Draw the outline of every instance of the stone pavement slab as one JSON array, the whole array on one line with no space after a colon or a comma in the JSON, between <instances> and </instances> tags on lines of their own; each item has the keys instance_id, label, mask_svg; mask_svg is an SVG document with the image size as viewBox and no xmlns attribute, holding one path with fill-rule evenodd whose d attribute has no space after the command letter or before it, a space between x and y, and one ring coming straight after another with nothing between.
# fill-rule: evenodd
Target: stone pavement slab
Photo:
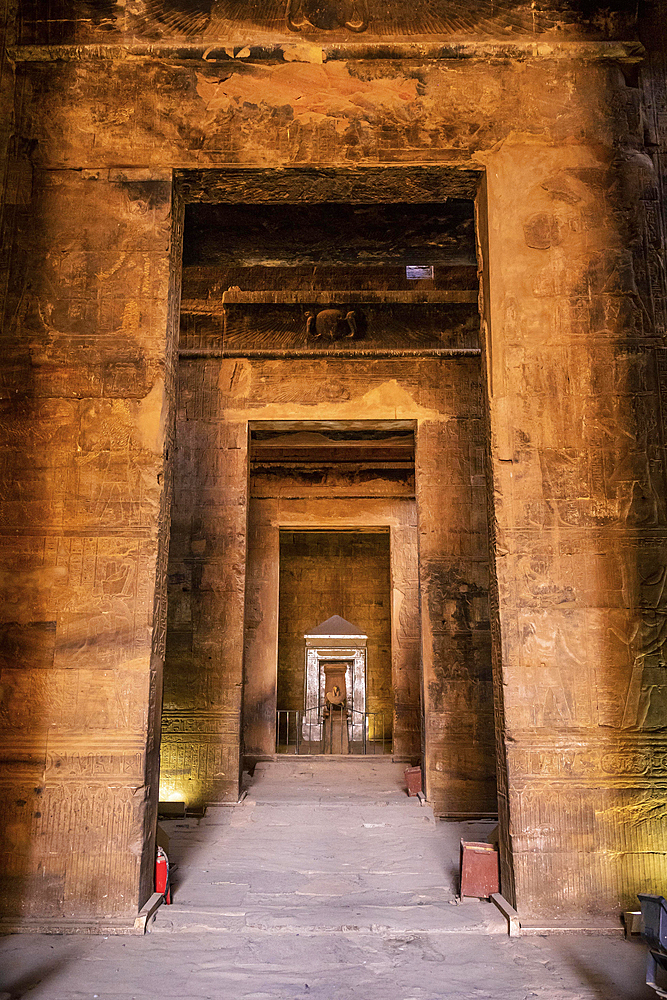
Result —
<instances>
[{"instance_id":1,"label":"stone pavement slab","mask_svg":"<svg viewBox=\"0 0 667 1000\"><path fill-rule=\"evenodd\" d=\"M580 936L508 938L503 918L489 902L456 900L459 840L485 838L493 823L435 823L430 810L405 797L401 768L387 761L362 770L356 762L296 761L260 768L243 804L209 810L202 820L170 821L172 859L179 863L173 907L162 906L146 937L113 937L21 935L0 938L0 988L14 1000L266 1000L651 1000L655 996L644 984L645 947L638 941Z\"/></svg>"},{"instance_id":2,"label":"stone pavement slab","mask_svg":"<svg viewBox=\"0 0 667 1000\"><path fill-rule=\"evenodd\" d=\"M0 938L0 991L8 991L13 1000L226 1000L525 1000L650 1000L656 996L643 983L645 949L641 943L619 939L575 937L511 939L505 936L470 934L447 935L336 933L322 935L261 933L245 930L239 933L170 934L105 938L23 935Z\"/></svg>"}]
</instances>

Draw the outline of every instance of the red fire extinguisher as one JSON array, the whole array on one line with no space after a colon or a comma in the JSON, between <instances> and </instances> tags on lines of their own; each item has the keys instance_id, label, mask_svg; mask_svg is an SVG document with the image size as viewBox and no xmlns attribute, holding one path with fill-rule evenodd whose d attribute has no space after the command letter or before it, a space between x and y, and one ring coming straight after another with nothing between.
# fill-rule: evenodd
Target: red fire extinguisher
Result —
<instances>
[{"instance_id":1,"label":"red fire extinguisher","mask_svg":"<svg viewBox=\"0 0 667 1000\"><path fill-rule=\"evenodd\" d=\"M167 856L163 848L158 846L157 851L155 871L155 891L164 895L165 904L171 904L171 897L169 879L169 864Z\"/></svg>"}]
</instances>

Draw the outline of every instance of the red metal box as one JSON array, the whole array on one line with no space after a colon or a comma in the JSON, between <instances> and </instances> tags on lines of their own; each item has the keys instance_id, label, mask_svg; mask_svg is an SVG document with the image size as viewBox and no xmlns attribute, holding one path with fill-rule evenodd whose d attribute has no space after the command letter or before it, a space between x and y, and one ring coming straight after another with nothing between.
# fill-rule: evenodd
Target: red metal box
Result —
<instances>
[{"instance_id":1,"label":"red metal box","mask_svg":"<svg viewBox=\"0 0 667 1000\"><path fill-rule=\"evenodd\" d=\"M461 896L471 896L483 898L499 892L499 858L498 853L494 846L488 843L466 842L461 840Z\"/></svg>"},{"instance_id":2,"label":"red metal box","mask_svg":"<svg viewBox=\"0 0 667 1000\"><path fill-rule=\"evenodd\" d=\"M420 765L406 769L404 773L406 781L409 796L415 796L422 792L422 774Z\"/></svg>"}]
</instances>

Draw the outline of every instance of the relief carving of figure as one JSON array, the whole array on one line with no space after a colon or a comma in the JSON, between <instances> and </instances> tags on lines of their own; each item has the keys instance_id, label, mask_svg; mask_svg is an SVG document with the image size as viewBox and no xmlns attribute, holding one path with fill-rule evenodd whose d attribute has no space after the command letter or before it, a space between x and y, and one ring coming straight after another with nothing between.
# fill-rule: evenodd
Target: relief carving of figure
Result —
<instances>
[{"instance_id":1,"label":"relief carving of figure","mask_svg":"<svg viewBox=\"0 0 667 1000\"><path fill-rule=\"evenodd\" d=\"M652 730L664 728L667 713L667 566L656 567L641 580L640 616L626 642L634 659L626 698L622 725L622 729Z\"/></svg>"},{"instance_id":2,"label":"relief carving of figure","mask_svg":"<svg viewBox=\"0 0 667 1000\"><path fill-rule=\"evenodd\" d=\"M292 31L299 31L308 27L328 30L343 27L355 33L363 32L367 29L369 21L367 0L287 0L286 19L288 28Z\"/></svg>"}]
</instances>

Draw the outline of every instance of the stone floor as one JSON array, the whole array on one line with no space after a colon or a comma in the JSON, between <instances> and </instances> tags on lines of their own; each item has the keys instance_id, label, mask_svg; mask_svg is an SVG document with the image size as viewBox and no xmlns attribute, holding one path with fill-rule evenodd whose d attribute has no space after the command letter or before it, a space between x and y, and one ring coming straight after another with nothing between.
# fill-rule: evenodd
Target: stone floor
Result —
<instances>
[{"instance_id":1,"label":"stone floor","mask_svg":"<svg viewBox=\"0 0 667 1000\"><path fill-rule=\"evenodd\" d=\"M170 856L178 867L175 874L174 905L160 910L153 931L259 930L325 932L334 931L409 932L420 931L506 933L506 921L491 903L471 900L460 906L454 905L461 838L485 841L496 822L457 824L436 823L431 809L405 794L404 765L393 763L390 758L329 758L287 757L257 766L246 798L236 807L209 808L203 820L172 821L162 824L170 835Z\"/></svg>"},{"instance_id":2,"label":"stone floor","mask_svg":"<svg viewBox=\"0 0 667 1000\"><path fill-rule=\"evenodd\" d=\"M400 766L384 761L317 761L300 758L259 766L241 805L209 810L204 820L169 821L171 859L178 867L174 875L174 905L161 908L146 937L83 937L19 935L0 939L0 996L38 1000L144 1000L148 998L274 1000L600 1000L643 1000L656 996L643 983L645 948L639 941L577 935L508 938L499 912L486 901L455 901L459 838L485 839L492 823L435 823L430 809L405 796Z\"/></svg>"}]
</instances>

